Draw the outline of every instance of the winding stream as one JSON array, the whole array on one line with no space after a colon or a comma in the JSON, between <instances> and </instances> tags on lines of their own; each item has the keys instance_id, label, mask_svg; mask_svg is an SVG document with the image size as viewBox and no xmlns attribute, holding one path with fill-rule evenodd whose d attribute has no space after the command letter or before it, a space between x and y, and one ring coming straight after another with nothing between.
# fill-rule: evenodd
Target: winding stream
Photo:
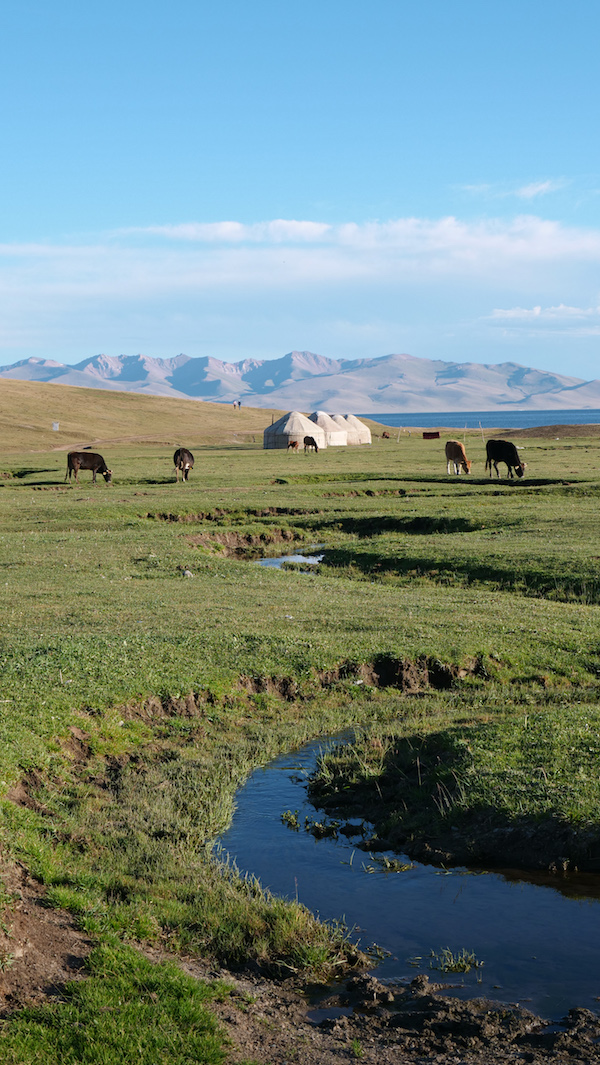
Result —
<instances>
[{"instance_id":1,"label":"winding stream","mask_svg":"<svg viewBox=\"0 0 600 1065\"><path fill-rule=\"evenodd\" d=\"M548 1019L559 1019L572 1006L583 1006L598 1012L600 1006L600 877L571 875L562 879L511 872L470 872L464 869L445 870L415 863L405 872L383 873L371 855L355 848L350 840L316 839L304 830L292 831L280 821L283 810L298 810L301 825L306 815L315 817L315 810L307 801L303 782L312 770L318 753L326 744L321 739L256 770L237 794L237 806L231 826L219 841L241 871L255 875L271 892L298 900L325 919L343 919L364 947L376 943L391 954L376 968L379 979L410 980L421 970L435 980L448 980L462 997L485 995L504 1002L521 1004ZM473 951L484 966L465 975L444 975L429 969L429 953L446 948Z\"/></svg>"}]
</instances>

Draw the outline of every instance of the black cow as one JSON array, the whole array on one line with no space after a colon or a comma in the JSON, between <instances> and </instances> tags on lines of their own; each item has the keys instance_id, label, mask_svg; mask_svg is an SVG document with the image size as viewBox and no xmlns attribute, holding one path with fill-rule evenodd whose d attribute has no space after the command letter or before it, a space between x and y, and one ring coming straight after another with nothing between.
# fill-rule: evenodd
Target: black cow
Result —
<instances>
[{"instance_id":1,"label":"black cow","mask_svg":"<svg viewBox=\"0 0 600 1065\"><path fill-rule=\"evenodd\" d=\"M194 458L192 452L185 448L178 448L174 454L173 460L176 474L176 479L178 482L180 470L182 473L182 480L187 481L190 471L194 465Z\"/></svg>"},{"instance_id":2,"label":"black cow","mask_svg":"<svg viewBox=\"0 0 600 1065\"><path fill-rule=\"evenodd\" d=\"M519 478L523 477L526 464L520 458L516 446L511 442L503 440L495 440L489 439L486 445L486 471L489 466L490 476L492 478L492 465L496 471L497 477L499 478L498 462L502 462L506 464L509 478L513 478L513 468Z\"/></svg>"},{"instance_id":3,"label":"black cow","mask_svg":"<svg viewBox=\"0 0 600 1065\"><path fill-rule=\"evenodd\" d=\"M315 440L312 436L304 436L304 448L305 454L308 450L313 449L317 454L319 449Z\"/></svg>"},{"instance_id":4,"label":"black cow","mask_svg":"<svg viewBox=\"0 0 600 1065\"><path fill-rule=\"evenodd\" d=\"M68 458L67 471L65 476L65 480L71 480L71 474L75 472L75 481L78 482L78 473L80 469L87 470L91 470L93 474L93 483L96 483L96 474L99 473L103 475L106 483L110 485L112 478L112 471L108 469L105 461L101 455L93 452L82 451L68 453Z\"/></svg>"}]
</instances>

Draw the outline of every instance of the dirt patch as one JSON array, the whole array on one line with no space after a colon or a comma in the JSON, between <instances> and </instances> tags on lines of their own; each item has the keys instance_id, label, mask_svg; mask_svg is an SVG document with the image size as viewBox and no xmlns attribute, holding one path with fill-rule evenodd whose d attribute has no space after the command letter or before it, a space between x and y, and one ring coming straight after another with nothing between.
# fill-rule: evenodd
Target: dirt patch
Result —
<instances>
[{"instance_id":1,"label":"dirt patch","mask_svg":"<svg viewBox=\"0 0 600 1065\"><path fill-rule=\"evenodd\" d=\"M417 1065L428 1063L475 1065L520 1061L538 1065L547 1061L591 1064L599 1059L600 1020L588 1010L572 1009L561 1025L550 1025L526 1010L481 999L462 1001L444 993L452 985L430 983L426 975L420 975L408 986L384 985L371 975L356 976L330 994L311 1003L290 985L281 985L257 973L215 969L200 960L181 960L182 969L199 979L223 979L234 988L229 998L213 1007L233 1044L227 1059L233 1064L250 1061L263 1065L292 1062L298 1065L333 1065L360 1060L369 1065Z\"/></svg>"},{"instance_id":2,"label":"dirt patch","mask_svg":"<svg viewBox=\"0 0 600 1065\"><path fill-rule=\"evenodd\" d=\"M0 932L0 1017L27 1003L39 1003L60 995L65 982L84 975L86 960L92 945L89 939L75 928L71 916L61 910L49 908L45 903L45 888L30 876L22 865L12 862L0 855L0 878L6 895L10 900L4 912Z\"/></svg>"},{"instance_id":3,"label":"dirt patch","mask_svg":"<svg viewBox=\"0 0 600 1065\"><path fill-rule=\"evenodd\" d=\"M145 515L148 519L174 523L189 523L216 522L234 516L240 516L247 519L268 517L299 516L305 517L307 515L321 514L322 510L314 510L298 507L265 507L244 509L243 513L219 508L210 511L190 513L159 512L155 513L149 512Z\"/></svg>"},{"instance_id":4,"label":"dirt patch","mask_svg":"<svg viewBox=\"0 0 600 1065\"><path fill-rule=\"evenodd\" d=\"M555 424L546 426L516 429L486 430L486 434L492 432L501 437L512 436L524 439L528 438L559 439L588 437L600 437L600 424Z\"/></svg>"},{"instance_id":5,"label":"dirt patch","mask_svg":"<svg viewBox=\"0 0 600 1065\"><path fill-rule=\"evenodd\" d=\"M270 529L260 533L241 533L230 530L212 533L202 533L186 538L190 545L213 549L218 545L220 549L220 554L235 558L248 558L261 556L266 546L303 540L303 534L285 527L280 529Z\"/></svg>"}]
</instances>

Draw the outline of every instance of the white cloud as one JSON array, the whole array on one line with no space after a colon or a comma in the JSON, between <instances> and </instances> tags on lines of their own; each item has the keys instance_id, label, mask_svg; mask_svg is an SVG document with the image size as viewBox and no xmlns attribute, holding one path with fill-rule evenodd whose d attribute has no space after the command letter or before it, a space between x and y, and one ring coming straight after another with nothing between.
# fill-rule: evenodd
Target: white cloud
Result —
<instances>
[{"instance_id":1,"label":"white cloud","mask_svg":"<svg viewBox=\"0 0 600 1065\"><path fill-rule=\"evenodd\" d=\"M116 236L132 234L158 236L173 240L215 244L244 243L307 243L318 242L327 236L332 227L326 223L278 219L272 221L248 225L233 221L227 221L215 223L190 223L131 228L117 231Z\"/></svg>"},{"instance_id":2,"label":"white cloud","mask_svg":"<svg viewBox=\"0 0 600 1065\"><path fill-rule=\"evenodd\" d=\"M0 244L0 360L43 351L43 336L57 337L52 350L61 353L61 337L89 335L91 351L110 346L101 339L108 332L124 337L118 350L152 348L159 329L172 336L175 350L184 350L177 331L181 322L196 337L213 312L231 330L246 336L248 320L270 323L282 307L305 330L326 335L328 327L339 336L378 333L392 336L396 322L399 334L390 350L407 350L406 337L422 326L430 338L439 330L440 341L456 328L464 339L473 322L480 342L483 321L500 341L503 334L524 336L528 326L544 337L562 330L596 330L598 310L586 304L591 283L600 290L600 229L569 226L529 214L506 220L492 218L471 223L452 216L436 219L413 217L334 225L316 220L276 219L250 225L239 221L177 223L126 229L104 235L95 242ZM555 292L570 293L570 305L556 302ZM298 344L297 334L281 343ZM497 308L482 320L486 306ZM261 349L258 335L252 346Z\"/></svg>"},{"instance_id":3,"label":"white cloud","mask_svg":"<svg viewBox=\"0 0 600 1065\"><path fill-rule=\"evenodd\" d=\"M515 190L514 195L523 199L530 199L559 190L565 186L566 182L562 179L549 180L534 182L523 186Z\"/></svg>"},{"instance_id":4,"label":"white cloud","mask_svg":"<svg viewBox=\"0 0 600 1065\"><path fill-rule=\"evenodd\" d=\"M565 188L570 183L566 178L557 178L531 182L516 188L505 184L491 183L468 184L459 186L462 191L474 196L485 197L489 199L501 200L515 197L525 200L531 200Z\"/></svg>"},{"instance_id":5,"label":"white cloud","mask_svg":"<svg viewBox=\"0 0 600 1065\"><path fill-rule=\"evenodd\" d=\"M535 319L545 321L583 319L593 317L600 317L600 307L579 308L563 304L543 308L539 305L529 308L516 307L508 309L494 309L490 318L497 320L531 320Z\"/></svg>"},{"instance_id":6,"label":"white cloud","mask_svg":"<svg viewBox=\"0 0 600 1065\"><path fill-rule=\"evenodd\" d=\"M505 309L494 308L492 314L483 319L507 330L519 330L524 336L533 336L548 331L555 337L562 336L587 338L600 335L600 306L582 308L563 304L545 307L537 305L530 308L516 307Z\"/></svg>"}]
</instances>

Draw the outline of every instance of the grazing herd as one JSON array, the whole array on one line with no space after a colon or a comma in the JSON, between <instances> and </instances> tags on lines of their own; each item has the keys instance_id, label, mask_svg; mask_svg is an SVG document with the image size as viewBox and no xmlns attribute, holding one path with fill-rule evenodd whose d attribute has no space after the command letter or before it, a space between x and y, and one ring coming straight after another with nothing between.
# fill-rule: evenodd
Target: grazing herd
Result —
<instances>
[{"instance_id":1,"label":"grazing herd","mask_svg":"<svg viewBox=\"0 0 600 1065\"><path fill-rule=\"evenodd\" d=\"M507 476L513 480L515 472L518 478L522 478L527 464L521 460L516 445L510 441L490 439L486 444L486 462L485 469L492 478L492 466L498 478L501 476L498 468L499 461L507 466ZM460 475L461 470L468 474L471 470L472 463L467 459L464 445L458 441L453 440L446 442L445 449L447 464L447 473Z\"/></svg>"},{"instance_id":2,"label":"grazing herd","mask_svg":"<svg viewBox=\"0 0 600 1065\"><path fill-rule=\"evenodd\" d=\"M508 478L522 478L527 464L521 460L516 445L512 442L500 439L489 439L486 444L486 470L492 478L492 467L499 479L500 475L498 467L499 462L506 465ZM109 485L112 480L112 472L101 455L87 450L70 452L67 457L67 469L64 481L70 480L73 473L77 484L79 470L88 470L92 472L92 481L96 484L96 476L99 472ZM467 458L464 445L460 441L450 440L445 443L445 452L448 475L470 474L472 463ZM194 456L188 448L179 448L174 453L173 460L177 483L181 472L182 482L187 481L194 466ZM303 443L305 453L312 450L317 454L319 449L313 436L305 436ZM290 441L287 446L288 450L298 452L300 448L299 441ZM389 434L383 432L383 438L389 438Z\"/></svg>"}]
</instances>

